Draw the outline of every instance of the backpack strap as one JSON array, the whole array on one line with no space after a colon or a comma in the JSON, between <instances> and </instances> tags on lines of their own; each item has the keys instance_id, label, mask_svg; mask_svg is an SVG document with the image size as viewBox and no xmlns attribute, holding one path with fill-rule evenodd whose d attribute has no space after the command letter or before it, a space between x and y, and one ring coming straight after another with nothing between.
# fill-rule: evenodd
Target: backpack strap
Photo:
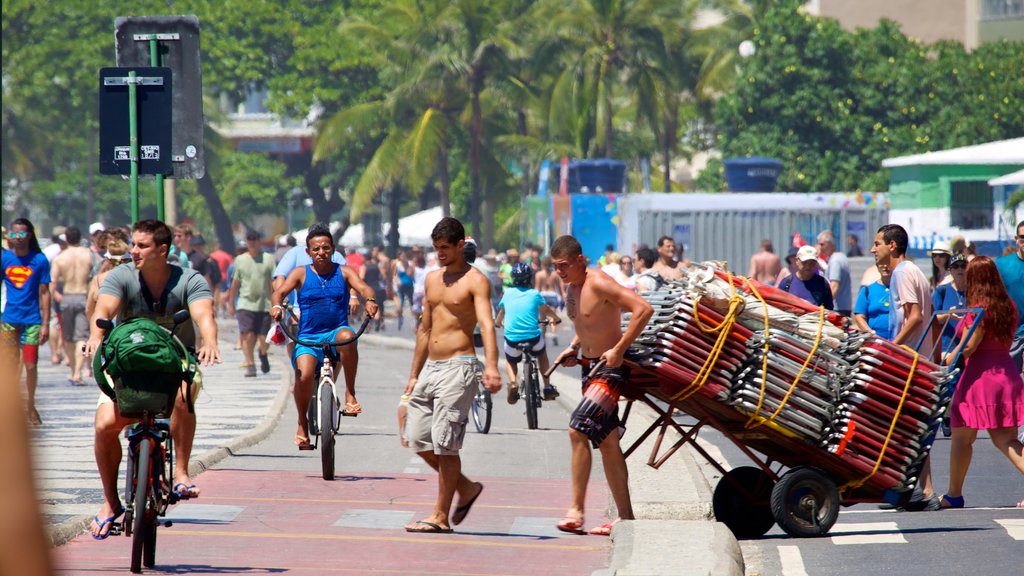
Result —
<instances>
[{"instance_id":1,"label":"backpack strap","mask_svg":"<svg viewBox=\"0 0 1024 576\"><path fill-rule=\"evenodd\" d=\"M792 282L793 275L791 274L783 279L779 286L779 289L788 293L790 289Z\"/></svg>"}]
</instances>

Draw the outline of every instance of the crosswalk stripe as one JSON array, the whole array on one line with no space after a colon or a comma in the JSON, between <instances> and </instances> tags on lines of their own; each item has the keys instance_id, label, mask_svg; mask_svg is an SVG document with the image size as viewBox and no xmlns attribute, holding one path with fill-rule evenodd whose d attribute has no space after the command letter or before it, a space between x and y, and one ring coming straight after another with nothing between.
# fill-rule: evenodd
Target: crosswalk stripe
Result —
<instances>
[{"instance_id":1,"label":"crosswalk stripe","mask_svg":"<svg viewBox=\"0 0 1024 576\"><path fill-rule=\"evenodd\" d=\"M1004 527L1011 538L1020 541L1024 540L1024 518L1015 518L1011 519L995 519L995 521Z\"/></svg>"},{"instance_id":2,"label":"crosswalk stripe","mask_svg":"<svg viewBox=\"0 0 1024 576\"><path fill-rule=\"evenodd\" d=\"M779 546L778 549L783 576L807 576L807 574L798 546Z\"/></svg>"}]
</instances>

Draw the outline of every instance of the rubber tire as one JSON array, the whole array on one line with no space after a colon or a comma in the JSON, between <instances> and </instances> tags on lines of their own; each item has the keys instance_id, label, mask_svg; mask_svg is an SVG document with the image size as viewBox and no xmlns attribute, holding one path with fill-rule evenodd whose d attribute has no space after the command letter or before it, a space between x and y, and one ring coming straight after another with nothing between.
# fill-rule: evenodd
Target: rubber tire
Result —
<instances>
[{"instance_id":1,"label":"rubber tire","mask_svg":"<svg viewBox=\"0 0 1024 576\"><path fill-rule=\"evenodd\" d=\"M537 429L538 425L538 404L536 400L539 396L537 388L537 379L532 366L532 362L527 361L524 366L523 373L522 396L525 401L528 429L533 430Z\"/></svg>"},{"instance_id":2,"label":"rubber tire","mask_svg":"<svg viewBox=\"0 0 1024 576\"><path fill-rule=\"evenodd\" d=\"M309 404L307 406L307 433L310 437L319 436L319 428L317 420L317 399L315 395L311 395Z\"/></svg>"},{"instance_id":3,"label":"rubber tire","mask_svg":"<svg viewBox=\"0 0 1024 576\"><path fill-rule=\"evenodd\" d=\"M737 539L746 539L759 538L768 532L775 523L771 508L771 498L775 481L759 467L745 466L731 469L717 484L713 496L713 509L716 519L728 526ZM750 493L745 493L733 484L735 483L746 488Z\"/></svg>"},{"instance_id":4,"label":"rubber tire","mask_svg":"<svg viewBox=\"0 0 1024 576\"><path fill-rule=\"evenodd\" d=\"M153 522L147 529L149 532L144 544L143 555L143 566L147 568L152 568L155 564L156 539L157 533L157 523Z\"/></svg>"},{"instance_id":5,"label":"rubber tire","mask_svg":"<svg viewBox=\"0 0 1024 576\"><path fill-rule=\"evenodd\" d=\"M142 573L143 552L150 533L147 525L150 471L150 454L152 446L150 442L145 439L139 443L139 451L135 466L136 476L135 480L136 484L133 509L134 514L131 559L130 569L132 573Z\"/></svg>"},{"instance_id":6,"label":"rubber tire","mask_svg":"<svg viewBox=\"0 0 1024 576\"><path fill-rule=\"evenodd\" d=\"M474 398L472 406L472 415L474 423L478 432L485 434L489 432L491 424L492 399L489 391L481 390Z\"/></svg>"},{"instance_id":7,"label":"rubber tire","mask_svg":"<svg viewBox=\"0 0 1024 576\"><path fill-rule=\"evenodd\" d=\"M330 386L320 386L320 417L319 421L321 460L322 458L322 475L324 480L333 480L335 476L335 453L334 455L336 431L334 423L338 417L338 409L337 400Z\"/></svg>"},{"instance_id":8,"label":"rubber tire","mask_svg":"<svg viewBox=\"0 0 1024 576\"><path fill-rule=\"evenodd\" d=\"M840 500L836 484L821 472L811 467L798 467L789 471L781 478L772 491L771 500L772 514L779 525L788 535L796 537L819 537L827 534L838 518L840 506ZM808 508L815 505L817 511L812 513Z\"/></svg>"}]
</instances>

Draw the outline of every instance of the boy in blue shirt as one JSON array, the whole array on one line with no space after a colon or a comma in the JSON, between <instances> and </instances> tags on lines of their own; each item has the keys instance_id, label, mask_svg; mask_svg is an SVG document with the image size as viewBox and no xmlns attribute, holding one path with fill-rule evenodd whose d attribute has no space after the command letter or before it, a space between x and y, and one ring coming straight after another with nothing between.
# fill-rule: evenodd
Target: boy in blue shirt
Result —
<instances>
[{"instance_id":1,"label":"boy in blue shirt","mask_svg":"<svg viewBox=\"0 0 1024 576\"><path fill-rule=\"evenodd\" d=\"M547 374L549 367L549 360L546 352L543 331L539 323L541 312L555 324L562 322L555 311L546 304L539 291L533 288L533 270L528 263L520 262L513 266L510 275L513 284L506 288L498 305L499 309L495 322L495 326L502 327L503 319L507 316L507 324L504 328L505 343L504 348L509 379L508 400L509 404L515 404L519 398L517 375L517 366L522 356L522 351L516 348L516 344L527 342L533 343L530 349L532 354L538 357L540 370L544 381L543 400L553 400L558 396L558 392L550 383Z\"/></svg>"}]
</instances>

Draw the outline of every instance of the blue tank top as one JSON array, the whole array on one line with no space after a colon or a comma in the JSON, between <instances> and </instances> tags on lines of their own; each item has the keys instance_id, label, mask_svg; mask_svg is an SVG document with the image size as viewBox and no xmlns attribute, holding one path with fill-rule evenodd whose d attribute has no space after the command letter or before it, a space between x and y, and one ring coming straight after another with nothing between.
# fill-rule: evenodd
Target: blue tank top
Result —
<instances>
[{"instance_id":1,"label":"blue tank top","mask_svg":"<svg viewBox=\"0 0 1024 576\"><path fill-rule=\"evenodd\" d=\"M319 276L310 264L306 266L306 277L297 294L298 303L301 311L298 337L304 338L340 328L348 325L349 293L340 265L334 264L334 270L327 276Z\"/></svg>"}]
</instances>

